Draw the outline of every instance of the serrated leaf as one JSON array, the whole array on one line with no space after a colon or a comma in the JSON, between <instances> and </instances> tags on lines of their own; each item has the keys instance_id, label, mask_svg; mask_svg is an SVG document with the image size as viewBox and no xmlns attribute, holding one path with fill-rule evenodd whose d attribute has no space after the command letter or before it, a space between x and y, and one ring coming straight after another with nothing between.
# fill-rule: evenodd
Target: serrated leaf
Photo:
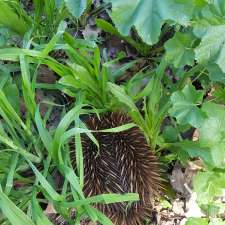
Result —
<instances>
[{"instance_id":1,"label":"serrated leaf","mask_svg":"<svg viewBox=\"0 0 225 225\"><path fill-rule=\"evenodd\" d=\"M173 64L176 68L185 66L186 65L193 65L194 61L194 50L192 46L193 44L194 39L193 35L189 34L181 33L182 32L177 32L174 37L165 43L166 55L166 60L173 63Z\"/></svg>"},{"instance_id":2,"label":"serrated leaf","mask_svg":"<svg viewBox=\"0 0 225 225\"><path fill-rule=\"evenodd\" d=\"M211 61L215 61L216 63L225 74L225 67L224 63L225 57L225 39L224 35L225 29L225 25L218 25L216 26L209 26L207 30L203 36L200 44L195 50L195 56L197 61L204 64L208 62L209 60Z\"/></svg>"},{"instance_id":3,"label":"serrated leaf","mask_svg":"<svg viewBox=\"0 0 225 225\"><path fill-rule=\"evenodd\" d=\"M131 29L134 25L140 37L148 44L151 45L157 42L161 31L162 26L166 20L171 20L180 24L185 25L188 23L192 14L193 2L185 0L184 1L170 0L159 1L157 0L120 0L104 0L112 3L112 12L111 17L116 26L121 34L125 36L128 36Z\"/></svg>"},{"instance_id":4,"label":"serrated leaf","mask_svg":"<svg viewBox=\"0 0 225 225\"><path fill-rule=\"evenodd\" d=\"M77 18L79 18L83 13L87 6L87 0L64 0L66 5L66 6L71 14Z\"/></svg>"},{"instance_id":5,"label":"serrated leaf","mask_svg":"<svg viewBox=\"0 0 225 225\"><path fill-rule=\"evenodd\" d=\"M171 99L173 106L169 111L170 114L176 118L179 124L189 124L197 128L202 124L205 118L205 113L201 111L202 110L197 107L198 104L201 104L203 98L204 92L195 90L194 86L190 85L186 85L183 89L184 90L175 92L171 95Z\"/></svg>"}]
</instances>

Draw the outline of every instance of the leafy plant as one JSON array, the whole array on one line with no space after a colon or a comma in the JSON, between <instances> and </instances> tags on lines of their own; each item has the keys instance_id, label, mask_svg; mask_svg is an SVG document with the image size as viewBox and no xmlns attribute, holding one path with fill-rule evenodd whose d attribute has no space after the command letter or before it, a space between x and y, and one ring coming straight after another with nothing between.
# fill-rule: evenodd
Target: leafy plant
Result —
<instances>
[{"instance_id":1,"label":"leafy plant","mask_svg":"<svg viewBox=\"0 0 225 225\"><path fill-rule=\"evenodd\" d=\"M133 192L124 195L106 194L85 198L82 189L84 181L83 160L81 134L85 134L98 146L97 141L82 121L83 116L93 113L121 110L127 112L138 126L142 129L151 148L167 168L173 167L175 161L180 161L183 166L192 159L200 159L203 164L193 181L193 190L197 195L197 203L205 214L205 218L188 218L186 224L219 225L225 224L222 218L225 209L224 202L220 200L224 190L225 128L224 88L225 78L224 54L225 6L224 0L209 1L205 0L166 0L162 1L152 0L107 0L100 4L87 0L44 1L40 0L33 1L34 9L24 10L20 2L2 0L0 20L1 27L0 34L0 166L0 192L1 224L52 224L43 212L42 205L51 203L56 211L72 224L79 224L82 217L88 217L93 221L99 221L103 224L113 224L106 216L92 206L95 203L110 203L122 201L136 201L139 196ZM89 23L129 44L113 59L105 54L104 34L100 33L102 41L97 44L93 41L83 39L79 28ZM37 102L38 90L48 93L59 93L70 100L62 105L51 100ZM39 70L44 66L56 76L53 83L38 80ZM76 151L76 171L71 166L69 151L71 139L75 139ZM55 109L60 112L57 124L51 127L48 122ZM53 173L59 173L63 183L61 190L58 190ZM65 59L55 60L53 52L63 51ZM113 128L109 132L118 132L135 125L129 124L124 127ZM10 30L22 36L20 43L16 43ZM76 209L76 220L72 221L70 217L72 209ZM193 129L198 135L197 140L192 141ZM99 8L103 16L94 14ZM106 18L105 8L111 19ZM46 106L46 111L42 111L42 106ZM135 67L143 62L140 68ZM73 31L77 31L75 39ZM21 110L21 103L25 109Z\"/></svg>"},{"instance_id":2,"label":"leafy plant","mask_svg":"<svg viewBox=\"0 0 225 225\"><path fill-rule=\"evenodd\" d=\"M9 28L21 35L24 35L27 31L28 30L31 23L30 19L19 3L15 0L16 1L12 0L12 1L1 0L0 5L1 3L1 9L0 24Z\"/></svg>"}]
</instances>

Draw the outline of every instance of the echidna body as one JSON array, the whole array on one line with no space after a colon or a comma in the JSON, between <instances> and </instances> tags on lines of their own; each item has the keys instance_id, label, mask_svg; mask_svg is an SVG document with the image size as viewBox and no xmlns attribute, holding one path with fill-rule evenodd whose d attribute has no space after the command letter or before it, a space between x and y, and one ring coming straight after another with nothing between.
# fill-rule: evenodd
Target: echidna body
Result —
<instances>
[{"instance_id":1,"label":"echidna body","mask_svg":"<svg viewBox=\"0 0 225 225\"><path fill-rule=\"evenodd\" d=\"M159 166L155 157L152 153L141 130L137 127L132 128L123 132L113 133L106 133L98 132L94 133L96 139L98 140L100 148L98 149L96 145L85 135L82 136L82 143L84 159L84 186L83 190L86 197L108 193L115 193L119 194L128 193L138 193L140 198L139 202L134 202L130 204L126 202L110 204L96 204L95 207L97 208L110 218L115 225L140 225L145 219L151 215L152 201L161 188L161 182ZM126 115L121 113L109 113L102 116L100 121L97 116L92 116L86 121L87 127L91 130L100 130L120 126L131 122L131 118ZM72 159L74 160L75 156L74 151L72 153Z\"/></svg>"}]
</instances>

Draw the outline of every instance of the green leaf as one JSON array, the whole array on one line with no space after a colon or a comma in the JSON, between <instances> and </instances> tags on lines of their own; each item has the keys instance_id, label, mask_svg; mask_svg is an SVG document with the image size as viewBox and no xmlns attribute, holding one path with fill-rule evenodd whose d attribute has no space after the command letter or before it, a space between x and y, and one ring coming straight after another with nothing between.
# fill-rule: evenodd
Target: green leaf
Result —
<instances>
[{"instance_id":1,"label":"green leaf","mask_svg":"<svg viewBox=\"0 0 225 225\"><path fill-rule=\"evenodd\" d=\"M224 88L220 87L218 87L213 93L213 95L216 99L217 101L222 103L225 104L225 86Z\"/></svg>"},{"instance_id":2,"label":"green leaf","mask_svg":"<svg viewBox=\"0 0 225 225\"><path fill-rule=\"evenodd\" d=\"M172 207L171 203L165 199L164 198L161 202L160 200L160 207L161 205L163 209L171 209Z\"/></svg>"},{"instance_id":3,"label":"green leaf","mask_svg":"<svg viewBox=\"0 0 225 225\"><path fill-rule=\"evenodd\" d=\"M225 107L214 103L208 103L210 102L203 104L202 111L206 113L208 117L209 118L205 119L203 123L199 129L200 134L199 141L201 145L210 148L214 164L217 167L224 167L225 149Z\"/></svg>"},{"instance_id":4,"label":"green leaf","mask_svg":"<svg viewBox=\"0 0 225 225\"><path fill-rule=\"evenodd\" d=\"M92 208L93 212L97 215L98 219L102 224L107 225L113 225L112 221L107 217L104 215L106 214L104 214L98 210L94 208Z\"/></svg>"},{"instance_id":5,"label":"green leaf","mask_svg":"<svg viewBox=\"0 0 225 225\"><path fill-rule=\"evenodd\" d=\"M117 85L110 82L108 82L108 87L112 94L117 98L119 102L123 103L125 106L129 107L130 111L130 114L135 122L142 127L145 127L145 122L141 114L130 96L126 94L126 93L123 87Z\"/></svg>"},{"instance_id":6,"label":"green leaf","mask_svg":"<svg viewBox=\"0 0 225 225\"><path fill-rule=\"evenodd\" d=\"M200 205L207 205L213 202L215 197L222 196L224 187L225 187L225 174L223 173L216 172L212 172L206 171L208 172L199 172L194 178L193 182L194 190L197 194L197 200Z\"/></svg>"},{"instance_id":7,"label":"green leaf","mask_svg":"<svg viewBox=\"0 0 225 225\"><path fill-rule=\"evenodd\" d=\"M15 0L8 1L6 0L0 0L1 9L0 20L0 25L2 25L9 28L20 35L23 35L28 31L30 23L28 15L25 12L20 4Z\"/></svg>"},{"instance_id":8,"label":"green leaf","mask_svg":"<svg viewBox=\"0 0 225 225\"><path fill-rule=\"evenodd\" d=\"M189 218L187 222L186 221L185 225L208 225L208 219L202 218Z\"/></svg>"},{"instance_id":9,"label":"green leaf","mask_svg":"<svg viewBox=\"0 0 225 225\"><path fill-rule=\"evenodd\" d=\"M38 225L44 225L42 224L49 225L53 225L49 220L45 214L43 213L41 208L37 200L35 195L33 194L31 202L32 207L32 211L33 217L35 221L37 224Z\"/></svg>"},{"instance_id":10,"label":"green leaf","mask_svg":"<svg viewBox=\"0 0 225 225\"><path fill-rule=\"evenodd\" d=\"M15 205L2 191L1 189L0 191L0 207L2 212L8 219L12 225L35 225L28 216Z\"/></svg>"},{"instance_id":11,"label":"green leaf","mask_svg":"<svg viewBox=\"0 0 225 225\"><path fill-rule=\"evenodd\" d=\"M35 99L35 93L32 87L31 81L29 64L27 58L23 55L21 53L20 58L20 62L22 78L22 87L23 95L26 107L32 115L33 117L35 113L36 104Z\"/></svg>"},{"instance_id":12,"label":"green leaf","mask_svg":"<svg viewBox=\"0 0 225 225\"><path fill-rule=\"evenodd\" d=\"M216 63L225 74L225 67L224 63L225 57L225 39L224 35L225 29L225 25L219 25L217 26L210 26L207 30L203 36L200 44L195 50L195 56L198 62L204 64L208 62L209 60L211 61L215 61Z\"/></svg>"},{"instance_id":13,"label":"green leaf","mask_svg":"<svg viewBox=\"0 0 225 225\"><path fill-rule=\"evenodd\" d=\"M186 0L183 1L169 0L160 1L156 0L119 0L104 0L112 3L112 10L111 17L117 28L122 35L128 36L131 29L134 25L138 33L145 43L152 45L157 42L161 31L162 26L166 20L171 20L180 24L186 25L189 20L192 13L193 6L191 2Z\"/></svg>"},{"instance_id":14,"label":"green leaf","mask_svg":"<svg viewBox=\"0 0 225 225\"><path fill-rule=\"evenodd\" d=\"M60 204L65 207L76 208L74 207L85 205L97 203L108 204L116 203L121 202L127 202L138 201L139 199L139 194L135 193L116 194L113 193L109 194L103 194L90 197L81 200L77 200L73 202L64 202Z\"/></svg>"},{"instance_id":15,"label":"green leaf","mask_svg":"<svg viewBox=\"0 0 225 225\"><path fill-rule=\"evenodd\" d=\"M45 189L47 193L48 193L52 200L56 201L60 201L63 200L63 196L59 195L53 188L46 179L37 169L29 160L28 162L29 164L35 174L36 177L40 183L43 188L44 189Z\"/></svg>"},{"instance_id":16,"label":"green leaf","mask_svg":"<svg viewBox=\"0 0 225 225\"><path fill-rule=\"evenodd\" d=\"M193 158L200 157L209 168L211 168L215 166L211 152L209 148L201 146L201 143L197 142L189 141L190 140L185 140L175 143L174 142L174 146L178 147L178 156L182 162L183 160L184 164L189 158ZM186 156L190 156L188 157Z\"/></svg>"},{"instance_id":17,"label":"green leaf","mask_svg":"<svg viewBox=\"0 0 225 225\"><path fill-rule=\"evenodd\" d=\"M75 117L79 115L82 109L83 105L79 104L78 104L68 112L67 113L62 119L59 124L55 132L53 140L52 149L51 153L54 160L61 160L62 162L61 148L60 150L62 143L62 137L66 130L69 126L74 120Z\"/></svg>"},{"instance_id":18,"label":"green leaf","mask_svg":"<svg viewBox=\"0 0 225 225\"><path fill-rule=\"evenodd\" d=\"M77 18L79 18L83 13L87 6L87 0L64 0L67 7L67 8L71 14Z\"/></svg>"},{"instance_id":19,"label":"green leaf","mask_svg":"<svg viewBox=\"0 0 225 225\"><path fill-rule=\"evenodd\" d=\"M176 32L176 33L173 38L168 41L165 43L166 55L166 60L173 63L173 65L177 68L182 67L186 65L193 65L194 61L194 54L193 43L195 39L194 38L192 34L189 33L185 34L187 33Z\"/></svg>"},{"instance_id":20,"label":"green leaf","mask_svg":"<svg viewBox=\"0 0 225 225\"><path fill-rule=\"evenodd\" d=\"M98 132L102 132L105 133L103 132L110 133L121 132L127 130L128 130L136 126L136 124L132 123L129 123L119 126L107 129L101 130L96 131Z\"/></svg>"},{"instance_id":21,"label":"green leaf","mask_svg":"<svg viewBox=\"0 0 225 225\"><path fill-rule=\"evenodd\" d=\"M117 97L119 101L125 104L133 111L138 111L138 110L131 98L127 95L126 96L125 90L121 87L115 84L108 82L108 86L113 95L115 95Z\"/></svg>"},{"instance_id":22,"label":"green leaf","mask_svg":"<svg viewBox=\"0 0 225 225\"><path fill-rule=\"evenodd\" d=\"M64 33L67 26L66 22L65 21L61 21L58 27L57 32L52 38L46 45L44 49L40 52L40 56L42 57L46 57L50 51L52 51L63 34Z\"/></svg>"},{"instance_id":23,"label":"green leaf","mask_svg":"<svg viewBox=\"0 0 225 225\"><path fill-rule=\"evenodd\" d=\"M8 194L9 194L13 186L14 175L18 161L19 157L18 158L19 154L17 153L13 153L15 154L12 154L11 158L10 169L7 175L7 179L5 189L5 193Z\"/></svg>"},{"instance_id":24,"label":"green leaf","mask_svg":"<svg viewBox=\"0 0 225 225\"><path fill-rule=\"evenodd\" d=\"M164 138L166 142L174 142L178 140L178 137L179 133L177 129L172 126L168 125L170 126L166 126L163 131L163 138Z\"/></svg>"},{"instance_id":25,"label":"green leaf","mask_svg":"<svg viewBox=\"0 0 225 225\"><path fill-rule=\"evenodd\" d=\"M120 38L120 34L115 27L108 22L102 19L96 19L96 25L100 28L106 32L110 33L112 35L119 36Z\"/></svg>"},{"instance_id":26,"label":"green leaf","mask_svg":"<svg viewBox=\"0 0 225 225\"><path fill-rule=\"evenodd\" d=\"M177 119L178 123L183 124L189 124L197 128L201 125L206 117L204 112L203 112L196 106L201 103L203 98L204 92L195 90L194 86L190 85L186 85L183 89L182 91L178 91L173 93L171 96L171 100L173 104L173 106L169 111L169 113Z\"/></svg>"},{"instance_id":27,"label":"green leaf","mask_svg":"<svg viewBox=\"0 0 225 225\"><path fill-rule=\"evenodd\" d=\"M38 131L41 139L45 147L50 154L52 147L52 143L53 141L51 136L47 129L44 127L43 122L41 118L40 112L39 111L39 107L37 107L35 114L35 120Z\"/></svg>"},{"instance_id":28,"label":"green leaf","mask_svg":"<svg viewBox=\"0 0 225 225\"><path fill-rule=\"evenodd\" d=\"M65 177L69 182L74 189L78 193L81 198L84 198L84 193L83 195L82 189L79 183L79 180L74 171L69 167L64 165L60 165L60 168L63 173Z\"/></svg>"},{"instance_id":29,"label":"green leaf","mask_svg":"<svg viewBox=\"0 0 225 225\"><path fill-rule=\"evenodd\" d=\"M215 63L209 63L206 67L209 73L208 75L211 81L220 82L224 83L225 85L225 73L223 73L223 72L219 66Z\"/></svg>"}]
</instances>

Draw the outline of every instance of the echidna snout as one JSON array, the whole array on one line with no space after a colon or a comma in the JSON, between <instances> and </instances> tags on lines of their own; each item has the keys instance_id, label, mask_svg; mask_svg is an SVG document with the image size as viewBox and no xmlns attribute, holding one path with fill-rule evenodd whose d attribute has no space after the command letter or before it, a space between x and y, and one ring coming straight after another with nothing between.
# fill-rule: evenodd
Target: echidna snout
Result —
<instances>
[{"instance_id":1,"label":"echidna snout","mask_svg":"<svg viewBox=\"0 0 225 225\"><path fill-rule=\"evenodd\" d=\"M140 198L139 202L134 202L130 204L126 202L110 204L96 204L95 207L102 211L106 215L110 218L115 225L141 225L145 218L151 216L152 205L152 201L161 188L161 180L159 166L155 157L151 151L141 130L137 127L130 128L132 129L117 133L94 133L95 137L98 141L100 147L99 151L93 142L86 136L82 134L82 143L84 159L84 186L83 190L86 197L108 193L115 193L119 194L126 193L138 193ZM97 116L92 116L85 122L90 130L100 130L120 126L125 124L131 122L131 118L122 113L109 113L102 116L100 121Z\"/></svg>"}]
</instances>

